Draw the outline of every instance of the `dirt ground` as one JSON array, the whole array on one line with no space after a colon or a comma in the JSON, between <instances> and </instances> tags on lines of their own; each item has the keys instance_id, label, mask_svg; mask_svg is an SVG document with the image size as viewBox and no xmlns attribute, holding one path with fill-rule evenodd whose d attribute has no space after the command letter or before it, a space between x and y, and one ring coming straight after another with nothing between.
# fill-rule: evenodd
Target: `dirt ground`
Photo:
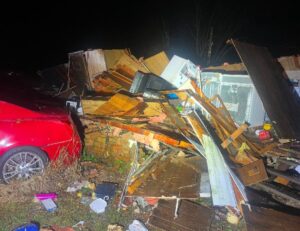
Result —
<instances>
[{"instance_id":1,"label":"dirt ground","mask_svg":"<svg viewBox=\"0 0 300 231\"><path fill-rule=\"evenodd\" d=\"M73 228L77 230L106 231L109 224L119 224L126 230L128 226L134 219L138 219L145 223L150 213L140 210L137 214L136 207L130 206L125 209L117 210L118 201L126 175L127 168L120 168L120 163L108 166L102 163L96 163L84 160L82 163L77 162L67 167L60 165L48 167L43 176L36 176L29 180L21 182L16 182L9 185L0 184L0 231L8 231L20 225L33 221L39 223L41 227L59 226L62 227L71 227L81 221L84 221L84 226L80 228ZM94 183L109 182L113 182L118 184L117 192L113 200L109 202L105 212L101 214L97 214L92 211L87 204L81 203L81 199L74 193L66 192L67 187L77 180L87 180ZM215 210L215 214L213 220L210 230L245 230L242 222L237 225L231 225L226 221L226 217L221 210ZM46 211L42 204L33 200L35 193L41 193L55 192L59 195L55 203L59 206L57 210L51 213ZM208 206L212 203L208 200L199 200L198 203ZM154 231L159 230L146 224L147 228Z\"/></svg>"},{"instance_id":2,"label":"dirt ground","mask_svg":"<svg viewBox=\"0 0 300 231\"><path fill-rule=\"evenodd\" d=\"M89 162L83 164L75 163L67 168L60 166L49 166L43 175L34 177L26 181L18 182L14 182L8 185L0 184L0 231L8 231L20 225L33 221L39 223L41 227L58 226L72 226L83 220L85 226L74 230L107 230L108 224L119 224L127 228L130 223L136 218L146 222L144 213L135 214L133 206L117 212L118 197L121 193L122 185L125 176L123 172L116 171L116 166L106 166ZM88 180L95 183L106 182L111 182L118 183L119 185L116 195L112 201L107 206L105 213L97 214L92 211L87 204L81 203L81 199L74 193L66 192L67 187L78 181ZM59 195L55 202L59 209L51 213L46 211L42 204L33 200L35 193L45 193L48 192L55 192ZM92 171L94 175L89 175Z\"/></svg>"}]
</instances>

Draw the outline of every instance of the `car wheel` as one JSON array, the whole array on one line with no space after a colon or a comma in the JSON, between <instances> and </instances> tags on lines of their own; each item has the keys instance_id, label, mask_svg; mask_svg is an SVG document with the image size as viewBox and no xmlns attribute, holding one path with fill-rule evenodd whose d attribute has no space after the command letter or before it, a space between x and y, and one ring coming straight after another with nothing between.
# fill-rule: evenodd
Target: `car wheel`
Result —
<instances>
[{"instance_id":1,"label":"car wheel","mask_svg":"<svg viewBox=\"0 0 300 231\"><path fill-rule=\"evenodd\" d=\"M27 179L34 175L39 174L43 172L48 162L47 154L40 149L35 147L27 146L12 149L0 157L0 177L6 184L14 180Z\"/></svg>"}]
</instances>

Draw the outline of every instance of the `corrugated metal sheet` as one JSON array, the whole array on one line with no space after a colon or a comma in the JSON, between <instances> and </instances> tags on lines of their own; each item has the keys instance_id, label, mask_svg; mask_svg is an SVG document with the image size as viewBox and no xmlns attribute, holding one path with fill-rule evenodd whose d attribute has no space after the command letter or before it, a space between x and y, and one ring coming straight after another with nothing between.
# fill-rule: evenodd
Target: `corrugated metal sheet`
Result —
<instances>
[{"instance_id":1,"label":"corrugated metal sheet","mask_svg":"<svg viewBox=\"0 0 300 231\"><path fill-rule=\"evenodd\" d=\"M236 203L235 196L232 184L231 185L230 175L224 162L222 155L211 137L203 134L203 146L205 150L208 169L212 196L213 200L213 204L219 206L229 206L236 207Z\"/></svg>"}]
</instances>

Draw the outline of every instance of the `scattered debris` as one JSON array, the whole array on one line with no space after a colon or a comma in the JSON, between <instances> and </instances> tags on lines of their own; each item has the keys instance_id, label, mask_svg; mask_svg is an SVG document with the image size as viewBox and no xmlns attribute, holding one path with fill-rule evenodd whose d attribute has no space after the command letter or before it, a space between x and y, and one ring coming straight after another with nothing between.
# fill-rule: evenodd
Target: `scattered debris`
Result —
<instances>
[{"instance_id":1,"label":"scattered debris","mask_svg":"<svg viewBox=\"0 0 300 231\"><path fill-rule=\"evenodd\" d=\"M107 231L124 231L124 227L120 225L116 224L109 224L107 228Z\"/></svg>"},{"instance_id":2,"label":"scattered debris","mask_svg":"<svg viewBox=\"0 0 300 231\"><path fill-rule=\"evenodd\" d=\"M104 212L107 205L107 203L104 199L100 198L99 198L95 200L90 204L90 208L93 209L91 210L97 213L102 213Z\"/></svg>"},{"instance_id":3,"label":"scattered debris","mask_svg":"<svg viewBox=\"0 0 300 231\"><path fill-rule=\"evenodd\" d=\"M230 211L228 211L227 216L227 220L230 224L237 225L239 223L240 219L240 217L236 214Z\"/></svg>"},{"instance_id":4,"label":"scattered debris","mask_svg":"<svg viewBox=\"0 0 300 231\"><path fill-rule=\"evenodd\" d=\"M134 220L129 226L129 231L148 231L148 230L144 224L140 221L138 220Z\"/></svg>"},{"instance_id":5,"label":"scattered debris","mask_svg":"<svg viewBox=\"0 0 300 231\"><path fill-rule=\"evenodd\" d=\"M40 201L48 199L53 199L53 200L57 199L57 194L55 193L38 193L40 194L35 194L35 199Z\"/></svg>"},{"instance_id":6,"label":"scattered debris","mask_svg":"<svg viewBox=\"0 0 300 231\"><path fill-rule=\"evenodd\" d=\"M92 185L89 181L85 180L81 182L77 181L76 181L71 185L73 186L69 186L66 191L69 192L75 192L83 188L92 188L94 187L93 184Z\"/></svg>"},{"instance_id":7,"label":"scattered debris","mask_svg":"<svg viewBox=\"0 0 300 231\"><path fill-rule=\"evenodd\" d=\"M85 146L81 171L86 180L79 179L70 184L66 191L72 193L76 192L82 204L87 205L97 214L104 213L108 206L117 206L119 212L132 206L135 216L147 215L149 225L165 230L207 230L212 227L212 221L221 220L235 226L239 224L244 216L248 231L260 228L267 230L291 230L297 226L296 216L258 206L248 189L255 190L264 201L271 201L277 208L284 205L287 211L293 207L300 209L299 184L300 147L299 140L299 100L295 99L294 89L286 81L279 67L265 49L233 40L232 42L244 64L202 69L188 60L175 55L169 60L164 51L145 59L138 59L131 54L129 50L105 50L99 49L69 53L69 63L39 73L45 77L55 75L60 69L61 86L55 89L49 94L66 98L68 104L78 115L84 129L83 134ZM48 211L54 211L57 207L53 200L57 194L35 194ZM120 177L114 181L107 180L108 176L101 176L102 165L110 166ZM129 226L129 231L149 230L142 222L136 219ZM204 206L194 202L200 199L211 197L212 206ZM110 224L106 230L123 230L122 225ZM277 221L271 221L270 215L278 217ZM225 209L221 213L218 208ZM119 184L122 188L118 191Z\"/></svg>"},{"instance_id":8,"label":"scattered debris","mask_svg":"<svg viewBox=\"0 0 300 231\"><path fill-rule=\"evenodd\" d=\"M35 223L27 223L29 224L22 225L12 230L13 231L29 231L27 230L34 231L39 231L40 229L39 225Z\"/></svg>"},{"instance_id":9,"label":"scattered debris","mask_svg":"<svg viewBox=\"0 0 300 231\"><path fill-rule=\"evenodd\" d=\"M41 231L73 231L75 230L71 227L63 227L55 225L52 226L48 228L42 228Z\"/></svg>"},{"instance_id":10,"label":"scattered debris","mask_svg":"<svg viewBox=\"0 0 300 231\"><path fill-rule=\"evenodd\" d=\"M84 225L85 221L79 221L79 222L72 226L72 228L79 228L80 229L84 227Z\"/></svg>"},{"instance_id":11,"label":"scattered debris","mask_svg":"<svg viewBox=\"0 0 300 231\"><path fill-rule=\"evenodd\" d=\"M110 183L103 183L96 186L96 190L95 191L97 198L101 198L108 202L109 201L114 197L117 185L109 182Z\"/></svg>"},{"instance_id":12,"label":"scattered debris","mask_svg":"<svg viewBox=\"0 0 300 231\"><path fill-rule=\"evenodd\" d=\"M54 212L57 208L57 206L52 199L44 199L46 200L41 200L41 202L45 208L48 212Z\"/></svg>"}]
</instances>

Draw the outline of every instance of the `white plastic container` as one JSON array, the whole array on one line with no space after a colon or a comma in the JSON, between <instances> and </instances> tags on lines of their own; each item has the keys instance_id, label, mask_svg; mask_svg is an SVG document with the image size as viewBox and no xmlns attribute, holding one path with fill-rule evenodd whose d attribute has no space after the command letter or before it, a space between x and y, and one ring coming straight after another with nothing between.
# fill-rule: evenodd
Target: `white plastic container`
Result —
<instances>
[{"instance_id":1,"label":"white plastic container","mask_svg":"<svg viewBox=\"0 0 300 231\"><path fill-rule=\"evenodd\" d=\"M90 207L94 212L98 214L98 213L102 213L104 212L107 205L107 202L104 200L100 198L99 198L95 200L90 204Z\"/></svg>"}]
</instances>

